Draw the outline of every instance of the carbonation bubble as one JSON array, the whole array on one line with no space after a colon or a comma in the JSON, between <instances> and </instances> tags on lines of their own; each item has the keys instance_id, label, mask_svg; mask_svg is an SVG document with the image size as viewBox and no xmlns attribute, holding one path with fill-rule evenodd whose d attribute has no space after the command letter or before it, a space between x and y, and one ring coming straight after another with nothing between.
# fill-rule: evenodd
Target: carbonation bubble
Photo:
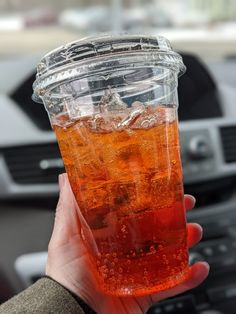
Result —
<instances>
[{"instance_id":1,"label":"carbonation bubble","mask_svg":"<svg viewBox=\"0 0 236 314\"><path fill-rule=\"evenodd\" d=\"M148 278L145 276L143 278L146 284L150 283L149 282Z\"/></svg>"},{"instance_id":2,"label":"carbonation bubble","mask_svg":"<svg viewBox=\"0 0 236 314\"><path fill-rule=\"evenodd\" d=\"M104 265L100 267L100 271L102 272L106 272L104 271L108 268Z\"/></svg>"},{"instance_id":3,"label":"carbonation bubble","mask_svg":"<svg viewBox=\"0 0 236 314\"><path fill-rule=\"evenodd\" d=\"M154 246L150 246L150 251L151 253L155 253L156 251L155 247Z\"/></svg>"}]
</instances>

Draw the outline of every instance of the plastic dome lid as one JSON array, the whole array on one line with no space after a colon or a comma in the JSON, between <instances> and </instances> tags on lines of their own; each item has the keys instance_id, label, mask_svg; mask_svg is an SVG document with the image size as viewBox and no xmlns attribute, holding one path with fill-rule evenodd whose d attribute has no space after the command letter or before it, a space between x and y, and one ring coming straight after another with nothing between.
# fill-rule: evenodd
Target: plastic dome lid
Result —
<instances>
[{"instance_id":1,"label":"plastic dome lid","mask_svg":"<svg viewBox=\"0 0 236 314\"><path fill-rule=\"evenodd\" d=\"M42 99L46 92L50 90L55 86L69 80L97 73L102 69L112 67L111 59L123 58L122 65L130 65L130 60L128 57L136 55L143 55L144 62L150 66L162 66L170 68L176 71L180 77L186 69L183 63L182 58L179 54L173 51L169 41L165 38L161 36L129 35L121 35L117 36L105 35L98 37L90 37L69 43L54 50L45 55L38 64L36 79L33 85L34 92L32 98L37 102L42 102Z\"/></svg>"}]
</instances>

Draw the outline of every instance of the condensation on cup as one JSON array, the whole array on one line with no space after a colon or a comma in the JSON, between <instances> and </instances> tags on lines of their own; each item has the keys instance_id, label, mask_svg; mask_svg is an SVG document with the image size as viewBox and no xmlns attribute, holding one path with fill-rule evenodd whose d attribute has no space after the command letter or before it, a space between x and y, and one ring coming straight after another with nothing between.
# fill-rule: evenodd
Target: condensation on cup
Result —
<instances>
[{"instance_id":1,"label":"condensation on cup","mask_svg":"<svg viewBox=\"0 0 236 314\"><path fill-rule=\"evenodd\" d=\"M81 212L81 218L84 238L91 260L91 271L96 279L98 288L105 293L116 296L138 296L166 290L182 282L188 275L189 268L186 235L186 220L184 206L183 182L180 153L177 110L178 106L177 85L179 76L186 71L180 55L173 51L168 41L162 37L150 37L138 35L122 35L88 38L70 43L47 54L38 65L34 89L33 99L44 104L57 138L61 153L71 186Z\"/></svg>"}]
</instances>

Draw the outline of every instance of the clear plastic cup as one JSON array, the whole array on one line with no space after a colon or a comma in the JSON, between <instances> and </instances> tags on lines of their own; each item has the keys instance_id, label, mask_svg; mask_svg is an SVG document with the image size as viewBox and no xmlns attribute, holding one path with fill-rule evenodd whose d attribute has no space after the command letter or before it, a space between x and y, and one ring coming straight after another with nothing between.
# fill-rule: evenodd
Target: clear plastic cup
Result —
<instances>
[{"instance_id":1,"label":"clear plastic cup","mask_svg":"<svg viewBox=\"0 0 236 314\"><path fill-rule=\"evenodd\" d=\"M86 243L93 266L91 270L96 278L99 288L105 293L118 296L127 295L143 295L168 289L183 281L188 274L188 254L186 236L186 222L184 206L182 173L179 142L177 109L178 105L177 87L178 76L186 71L181 56L172 50L169 42L164 37L154 37L122 35L116 37L106 36L81 40L68 44L49 53L39 62L33 97L38 102L43 102L58 140L61 153L72 189L82 214L83 229Z\"/></svg>"}]
</instances>

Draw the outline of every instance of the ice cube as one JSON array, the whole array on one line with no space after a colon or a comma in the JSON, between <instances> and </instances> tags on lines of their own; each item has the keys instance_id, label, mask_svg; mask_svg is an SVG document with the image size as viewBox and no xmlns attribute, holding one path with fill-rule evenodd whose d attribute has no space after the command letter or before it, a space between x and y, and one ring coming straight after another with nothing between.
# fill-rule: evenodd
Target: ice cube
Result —
<instances>
[{"instance_id":1,"label":"ice cube","mask_svg":"<svg viewBox=\"0 0 236 314\"><path fill-rule=\"evenodd\" d=\"M156 110L158 117L160 123L170 123L176 120L177 118L177 114L176 107L175 105L167 104L161 104L156 107Z\"/></svg>"},{"instance_id":2,"label":"ice cube","mask_svg":"<svg viewBox=\"0 0 236 314\"><path fill-rule=\"evenodd\" d=\"M109 120L109 116L105 115L97 114L88 120L88 125L90 129L92 132L101 133L108 133L112 131L112 126Z\"/></svg>"},{"instance_id":3,"label":"ice cube","mask_svg":"<svg viewBox=\"0 0 236 314\"><path fill-rule=\"evenodd\" d=\"M144 107L143 103L139 102L140 101L136 101L132 103L131 107L135 109L141 108L145 108Z\"/></svg>"},{"instance_id":4,"label":"ice cube","mask_svg":"<svg viewBox=\"0 0 236 314\"><path fill-rule=\"evenodd\" d=\"M129 178L114 182L110 187L110 192L109 194L112 200L114 207L117 211L117 215L121 217L128 214L132 214L144 211L149 207L149 193L150 195L149 187L149 183L145 174L139 174L133 175L132 179Z\"/></svg>"},{"instance_id":5,"label":"ice cube","mask_svg":"<svg viewBox=\"0 0 236 314\"><path fill-rule=\"evenodd\" d=\"M128 107L127 106L121 99L118 93L109 88L110 89L106 90L100 101L99 106L98 104L101 113L110 112L119 112L124 110Z\"/></svg>"},{"instance_id":6,"label":"ice cube","mask_svg":"<svg viewBox=\"0 0 236 314\"><path fill-rule=\"evenodd\" d=\"M136 102L132 105L131 110L127 111L127 115L120 122L117 127L118 127L119 130L126 129L124 128L130 127L134 124L136 120L140 117L145 110L145 106L142 103Z\"/></svg>"},{"instance_id":7,"label":"ice cube","mask_svg":"<svg viewBox=\"0 0 236 314\"><path fill-rule=\"evenodd\" d=\"M87 183L81 186L76 195L76 197L79 201L80 207L87 222L92 229L100 228L105 226L104 220L106 216L110 211L109 199L107 196L107 184L101 181L95 180Z\"/></svg>"},{"instance_id":8,"label":"ice cube","mask_svg":"<svg viewBox=\"0 0 236 314\"><path fill-rule=\"evenodd\" d=\"M92 116L89 120L88 125L90 129L94 132L99 133L104 133L111 132L117 129L120 122L126 114L127 109L127 105L122 101L118 93L109 89L105 91L105 92L101 100L96 109L96 114Z\"/></svg>"},{"instance_id":9,"label":"ice cube","mask_svg":"<svg viewBox=\"0 0 236 314\"><path fill-rule=\"evenodd\" d=\"M175 174L171 173L166 170L167 171L165 171L161 173L157 173L151 177L150 192L152 199L154 203L157 208L165 208L173 206L174 200L175 202L176 187L176 183Z\"/></svg>"},{"instance_id":10,"label":"ice cube","mask_svg":"<svg viewBox=\"0 0 236 314\"><path fill-rule=\"evenodd\" d=\"M123 113L115 114L110 113L106 112L106 113L97 114L93 116L87 121L87 125L92 132L101 133L109 133L113 131L118 129L118 125L122 119L123 119L124 115Z\"/></svg>"},{"instance_id":11,"label":"ice cube","mask_svg":"<svg viewBox=\"0 0 236 314\"><path fill-rule=\"evenodd\" d=\"M156 125L159 120L158 114L153 107L149 107L144 108L142 112L140 113L132 124L131 127L134 129L147 129L152 127Z\"/></svg>"}]
</instances>

